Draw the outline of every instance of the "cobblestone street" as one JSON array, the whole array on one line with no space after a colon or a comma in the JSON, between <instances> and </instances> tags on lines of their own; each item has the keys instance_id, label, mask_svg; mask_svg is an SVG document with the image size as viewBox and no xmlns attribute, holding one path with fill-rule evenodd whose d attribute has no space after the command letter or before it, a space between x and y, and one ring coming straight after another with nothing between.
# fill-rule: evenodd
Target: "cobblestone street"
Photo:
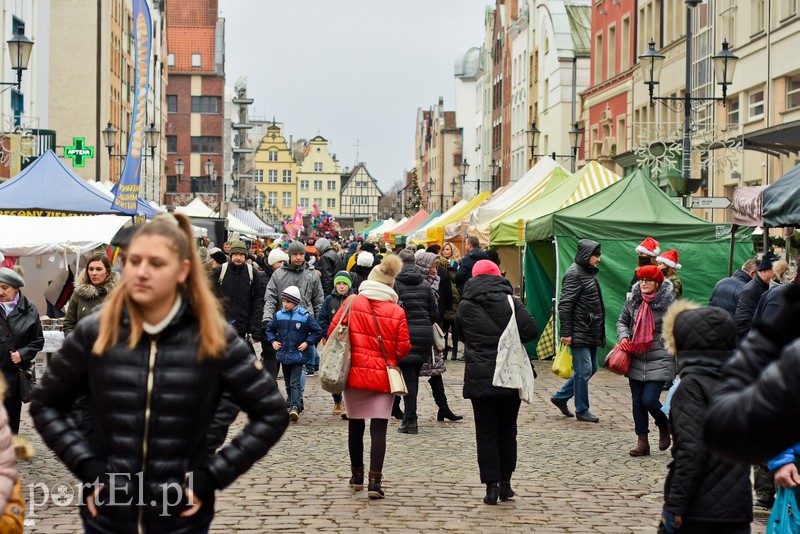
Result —
<instances>
[{"instance_id":1,"label":"cobblestone street","mask_svg":"<svg viewBox=\"0 0 800 534\"><path fill-rule=\"evenodd\" d=\"M660 515L663 484L669 452L658 452L653 436L653 456L632 459L626 452L635 444L627 380L602 370L590 382L591 411L601 419L599 424L581 423L563 417L547 400L561 382L549 372L549 362L537 362L536 404L522 407L519 420L519 461L513 484L517 496L511 501L488 507L481 501L485 488L479 483L470 403L460 398L464 363L449 361L445 381L451 408L466 419L455 423L439 423L427 383L421 381L420 430L417 436L397 433L398 421L390 423L384 476L386 500L369 501L365 491L353 492L348 488L349 466L346 441L347 423L331 413L331 397L319 388L317 377L307 378L305 412L268 456L219 496L212 532L352 532L359 528L366 532L475 532L600 533L655 532ZM35 460L20 467L26 499L29 484L44 483L51 487L58 482L75 482L32 430L29 417L24 414L22 433L31 437L38 451ZM64 533L83 532L75 505L61 507L50 502L29 512L28 532ZM764 532L764 519L753 525L753 532Z\"/></svg>"}]
</instances>

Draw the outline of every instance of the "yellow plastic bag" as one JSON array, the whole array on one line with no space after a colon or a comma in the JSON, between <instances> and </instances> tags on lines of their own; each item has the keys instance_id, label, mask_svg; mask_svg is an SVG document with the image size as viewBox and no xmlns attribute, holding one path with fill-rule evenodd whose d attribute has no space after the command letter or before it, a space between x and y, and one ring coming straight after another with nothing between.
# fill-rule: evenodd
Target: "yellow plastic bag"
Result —
<instances>
[{"instance_id":1,"label":"yellow plastic bag","mask_svg":"<svg viewBox=\"0 0 800 534\"><path fill-rule=\"evenodd\" d=\"M552 364L552 372L558 377L564 379L568 379L572 377L573 370L572 367L572 355L570 347L567 345L561 344Z\"/></svg>"}]
</instances>

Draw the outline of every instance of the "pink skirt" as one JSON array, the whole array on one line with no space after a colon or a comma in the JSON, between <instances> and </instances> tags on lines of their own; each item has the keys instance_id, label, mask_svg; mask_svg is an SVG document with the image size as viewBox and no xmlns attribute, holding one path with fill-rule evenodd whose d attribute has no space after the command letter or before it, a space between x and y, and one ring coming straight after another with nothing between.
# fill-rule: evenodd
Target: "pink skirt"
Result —
<instances>
[{"instance_id":1,"label":"pink skirt","mask_svg":"<svg viewBox=\"0 0 800 534\"><path fill-rule=\"evenodd\" d=\"M394 396L389 393L386 393L348 387L343 392L345 406L347 417L351 419L390 419Z\"/></svg>"}]
</instances>

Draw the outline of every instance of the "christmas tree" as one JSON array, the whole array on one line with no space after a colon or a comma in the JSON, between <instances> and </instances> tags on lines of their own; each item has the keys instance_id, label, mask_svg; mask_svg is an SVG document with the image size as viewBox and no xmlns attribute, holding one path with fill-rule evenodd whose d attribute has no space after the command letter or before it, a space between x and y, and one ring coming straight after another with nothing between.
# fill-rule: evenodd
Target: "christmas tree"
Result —
<instances>
[{"instance_id":1,"label":"christmas tree","mask_svg":"<svg viewBox=\"0 0 800 534\"><path fill-rule=\"evenodd\" d=\"M412 170L412 177L409 189L408 200L406 207L405 214L406 217L411 217L417 213L422 207L422 201L421 192L419 188L417 171L416 168Z\"/></svg>"}]
</instances>

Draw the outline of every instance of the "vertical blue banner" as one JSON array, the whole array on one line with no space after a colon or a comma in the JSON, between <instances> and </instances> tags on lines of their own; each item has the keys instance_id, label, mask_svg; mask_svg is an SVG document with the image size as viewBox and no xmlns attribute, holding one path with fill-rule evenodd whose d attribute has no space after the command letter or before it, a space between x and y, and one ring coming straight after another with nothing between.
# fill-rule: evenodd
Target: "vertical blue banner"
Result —
<instances>
[{"instance_id":1,"label":"vertical blue banner","mask_svg":"<svg viewBox=\"0 0 800 534\"><path fill-rule=\"evenodd\" d=\"M139 195L139 188L142 158L145 138L145 117L150 70L150 64L152 41L152 20L147 0L133 0L133 35L135 46L135 74L134 105L132 115L132 123L126 159L116 191L112 207L121 212L132 215L136 214Z\"/></svg>"}]
</instances>

